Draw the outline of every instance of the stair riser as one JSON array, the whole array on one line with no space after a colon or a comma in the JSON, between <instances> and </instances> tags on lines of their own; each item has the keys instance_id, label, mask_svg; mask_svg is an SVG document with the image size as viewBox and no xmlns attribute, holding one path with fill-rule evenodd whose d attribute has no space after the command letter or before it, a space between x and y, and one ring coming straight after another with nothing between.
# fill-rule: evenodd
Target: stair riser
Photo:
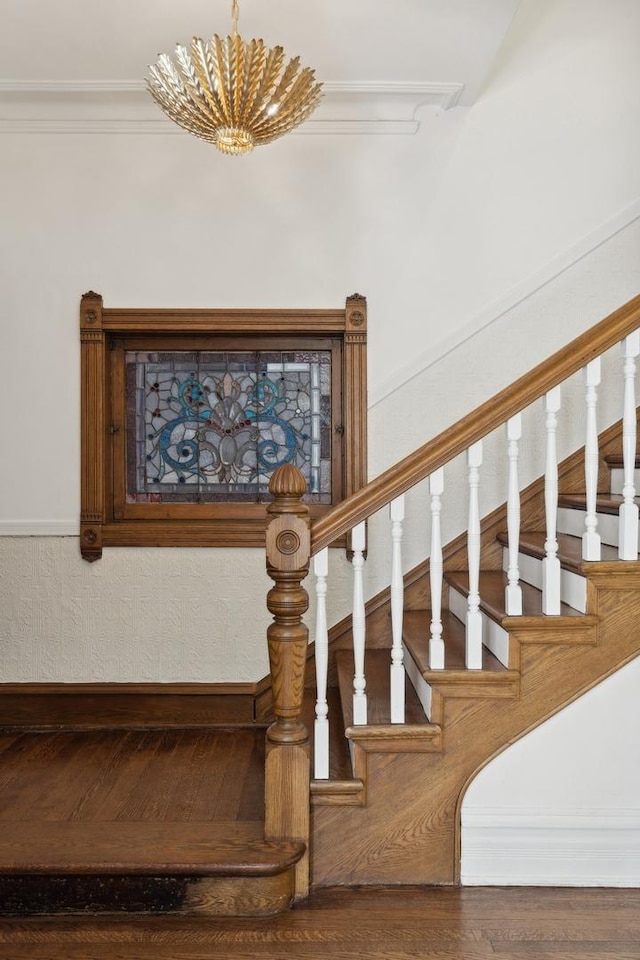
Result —
<instances>
[{"instance_id":1,"label":"stair riser","mask_svg":"<svg viewBox=\"0 0 640 960\"><path fill-rule=\"evenodd\" d=\"M574 536L581 537L585 530L586 511L570 508L561 507L558 511L558 517L557 524L558 532ZM600 536L601 542L611 546L618 546L619 540L619 519L617 515L597 513L597 532Z\"/></svg>"},{"instance_id":2,"label":"stair riser","mask_svg":"<svg viewBox=\"0 0 640 960\"><path fill-rule=\"evenodd\" d=\"M407 648L403 645L405 671L418 697L427 718L431 721L432 699L432 692L431 687L425 680Z\"/></svg>"},{"instance_id":3,"label":"stair riser","mask_svg":"<svg viewBox=\"0 0 640 960\"><path fill-rule=\"evenodd\" d=\"M292 904L294 891L294 868L282 873L267 877L148 876L138 875L0 875L0 916L75 915L100 914L138 914L258 917L282 912Z\"/></svg>"},{"instance_id":4,"label":"stair riser","mask_svg":"<svg viewBox=\"0 0 640 960\"><path fill-rule=\"evenodd\" d=\"M573 572L562 568L561 573L561 601L582 613L586 613L586 605L587 583L585 578ZM521 580L530 584L540 590L542 589L542 560L527 554L519 553L518 560ZM503 552L503 569L508 571L508 552L505 548Z\"/></svg>"},{"instance_id":5,"label":"stair riser","mask_svg":"<svg viewBox=\"0 0 640 960\"><path fill-rule=\"evenodd\" d=\"M621 495L624 483L624 471L620 468L610 468L610 490L612 494ZM640 469L636 469L634 472L634 485L636 490L640 490Z\"/></svg>"},{"instance_id":6,"label":"stair riser","mask_svg":"<svg viewBox=\"0 0 640 960\"><path fill-rule=\"evenodd\" d=\"M504 666L509 667L509 634L494 620L481 611L482 619L482 643ZM452 587L449 587L449 608L454 615L463 622L465 621L467 606L467 598Z\"/></svg>"}]
</instances>

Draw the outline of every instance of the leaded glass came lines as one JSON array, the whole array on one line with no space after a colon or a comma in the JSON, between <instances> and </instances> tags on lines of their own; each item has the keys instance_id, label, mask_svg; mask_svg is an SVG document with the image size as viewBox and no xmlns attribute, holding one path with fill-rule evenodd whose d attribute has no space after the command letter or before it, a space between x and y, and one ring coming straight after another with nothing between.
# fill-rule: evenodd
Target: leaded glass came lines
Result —
<instances>
[{"instance_id":1,"label":"leaded glass came lines","mask_svg":"<svg viewBox=\"0 0 640 960\"><path fill-rule=\"evenodd\" d=\"M177 351L173 352L126 352L127 424L127 502L255 502L267 498L269 478L278 466L287 461L299 467L307 480L310 502L331 503L331 351L193 352Z\"/></svg>"}]
</instances>

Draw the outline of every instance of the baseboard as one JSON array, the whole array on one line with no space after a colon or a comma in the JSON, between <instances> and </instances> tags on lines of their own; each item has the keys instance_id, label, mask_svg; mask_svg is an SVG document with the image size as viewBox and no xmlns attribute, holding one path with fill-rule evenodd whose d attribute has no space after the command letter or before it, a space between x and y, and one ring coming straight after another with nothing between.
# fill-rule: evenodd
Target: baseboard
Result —
<instances>
[{"instance_id":1,"label":"baseboard","mask_svg":"<svg viewBox=\"0 0 640 960\"><path fill-rule=\"evenodd\" d=\"M566 809L554 811L526 811L509 808L480 809L463 812L461 884L471 886L487 885L590 886L640 887L640 809Z\"/></svg>"},{"instance_id":2,"label":"baseboard","mask_svg":"<svg viewBox=\"0 0 640 960\"><path fill-rule=\"evenodd\" d=\"M75 684L53 683L14 683L0 684L0 726L6 728L35 729L65 728L85 729L129 727L146 728L163 728L175 726L230 726L267 723L271 718L271 694L269 677L255 683L216 683L212 684L180 683L89 683Z\"/></svg>"}]
</instances>

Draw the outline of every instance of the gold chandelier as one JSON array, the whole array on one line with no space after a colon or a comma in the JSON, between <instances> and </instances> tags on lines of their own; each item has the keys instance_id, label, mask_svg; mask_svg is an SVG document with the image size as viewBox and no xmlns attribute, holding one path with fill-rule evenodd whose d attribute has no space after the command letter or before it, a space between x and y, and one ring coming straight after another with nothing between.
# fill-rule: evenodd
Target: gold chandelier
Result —
<instances>
[{"instance_id":1,"label":"gold chandelier","mask_svg":"<svg viewBox=\"0 0 640 960\"><path fill-rule=\"evenodd\" d=\"M175 63L167 54L161 54L147 77L147 85L151 94L170 119L197 137L212 143L225 154L241 154L284 135L307 119L317 106L322 95L322 85L315 80L314 71L308 67L300 68L299 56L286 62L283 47L267 48L261 38L245 42L238 33L239 0L232 0L232 34L224 40L216 34L208 42L193 36L190 51L180 45L176 46Z\"/></svg>"}]
</instances>

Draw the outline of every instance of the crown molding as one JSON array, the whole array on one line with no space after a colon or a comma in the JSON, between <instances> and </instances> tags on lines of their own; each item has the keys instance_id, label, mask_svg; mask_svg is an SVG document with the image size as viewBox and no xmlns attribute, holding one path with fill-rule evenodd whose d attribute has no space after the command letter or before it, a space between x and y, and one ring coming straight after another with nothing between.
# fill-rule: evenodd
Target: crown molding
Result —
<instances>
[{"instance_id":1,"label":"crown molding","mask_svg":"<svg viewBox=\"0 0 640 960\"><path fill-rule=\"evenodd\" d=\"M0 80L0 133L15 134L179 134L184 132L164 116L147 93L144 81L22 81ZM328 81L324 83L324 96L315 114L292 133L299 135L378 135L415 134L420 127L419 112L422 108L448 110L458 103L463 90L462 83L420 82L358 82L348 83Z\"/></svg>"}]
</instances>

